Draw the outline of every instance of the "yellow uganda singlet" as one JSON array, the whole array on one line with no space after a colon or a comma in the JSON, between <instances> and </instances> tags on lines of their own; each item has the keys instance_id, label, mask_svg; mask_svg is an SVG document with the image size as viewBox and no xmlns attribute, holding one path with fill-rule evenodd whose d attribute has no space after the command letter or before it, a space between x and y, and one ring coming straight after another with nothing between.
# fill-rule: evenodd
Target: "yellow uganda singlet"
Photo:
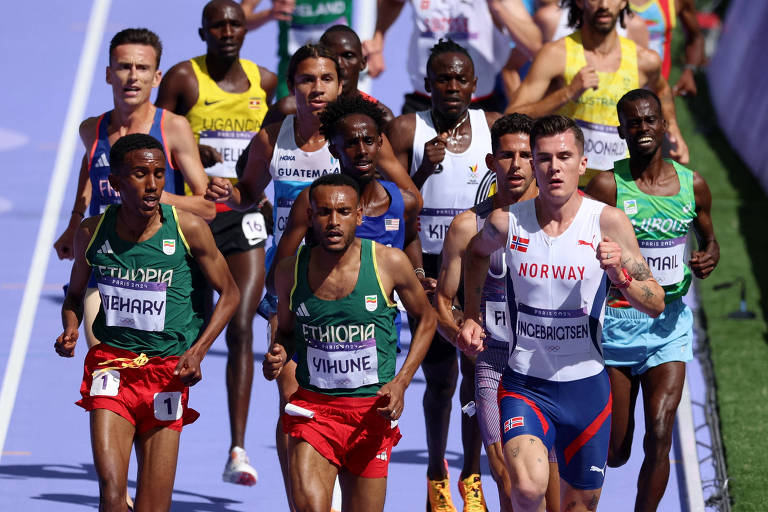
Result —
<instances>
[{"instance_id":1,"label":"yellow uganda singlet","mask_svg":"<svg viewBox=\"0 0 768 512\"><path fill-rule=\"evenodd\" d=\"M621 48L621 59L619 68L614 72L598 72L599 82L598 89L587 89L576 102L568 102L557 113L573 118L584 132L585 142L585 154L587 158L587 173L580 181L580 186L584 185L599 171L612 169L614 161L628 156L626 142L619 137L617 127L619 123L616 106L620 98L631 90L639 88L639 76L636 45L633 41L619 36ZM580 30L564 38L566 50L566 67L564 75L566 84L570 84L581 68L587 65Z\"/></svg>"},{"instance_id":2,"label":"yellow uganda singlet","mask_svg":"<svg viewBox=\"0 0 768 512\"><path fill-rule=\"evenodd\" d=\"M239 156L259 129L268 109L266 93L261 86L261 78L258 66L251 61L240 59L241 64L250 82L250 89L241 93L224 92L209 75L204 55L190 59L191 64L198 81L199 92L197 101L186 115L198 143L211 146L217 149L224 161L206 169L207 175L236 179L235 165Z\"/></svg>"}]
</instances>

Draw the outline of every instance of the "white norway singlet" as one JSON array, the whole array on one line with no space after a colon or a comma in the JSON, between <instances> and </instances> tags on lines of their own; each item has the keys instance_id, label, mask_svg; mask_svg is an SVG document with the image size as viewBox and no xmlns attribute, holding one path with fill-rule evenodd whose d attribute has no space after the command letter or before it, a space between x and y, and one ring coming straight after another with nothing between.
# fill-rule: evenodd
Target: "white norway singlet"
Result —
<instances>
[{"instance_id":1,"label":"white norway singlet","mask_svg":"<svg viewBox=\"0 0 768 512\"><path fill-rule=\"evenodd\" d=\"M494 77L498 74L507 60L510 51L509 44L510 39L495 27L489 10L485 4L466 0L411 0L414 24L411 37L407 68L414 91L429 96L424 87L424 82L426 75L426 64L432 47L442 38L450 38L468 50L474 64L475 74L478 78L477 89L472 98L482 98L491 94L495 85Z\"/></svg>"},{"instance_id":2,"label":"white norway singlet","mask_svg":"<svg viewBox=\"0 0 768 512\"><path fill-rule=\"evenodd\" d=\"M312 152L305 152L297 146L294 135L294 123L295 115L288 115L283 122L276 141L270 165L270 171L274 184L274 230L273 247L277 246L282 234L293 203L303 189L310 185L316 178L328 174L340 172L339 161L331 155L327 143L319 150Z\"/></svg>"},{"instance_id":3,"label":"white norway singlet","mask_svg":"<svg viewBox=\"0 0 768 512\"><path fill-rule=\"evenodd\" d=\"M486 168L485 157L491 150L491 137L484 111L472 109L468 111L472 134L471 144L467 150L461 153L453 153L446 150L444 159L433 174L427 179L421 189L424 204L419 217L419 233L423 252L429 254L437 254L441 252L445 235L454 216L476 205L488 197L494 178L494 173ZM415 113L416 119L413 146L413 155L410 174L414 174L422 163L424 155L424 144L437 136L429 110Z\"/></svg>"},{"instance_id":4,"label":"white norway singlet","mask_svg":"<svg viewBox=\"0 0 768 512\"><path fill-rule=\"evenodd\" d=\"M606 297L609 282L596 257L596 248L601 239L600 216L605 204L582 197L582 202L574 219L566 231L554 238L549 236L539 227L533 199L510 206L506 259L508 267L507 280L507 298L513 334L508 363L512 370L519 373L553 381L571 381L592 376L600 372L604 365L600 346Z\"/></svg>"}]
</instances>

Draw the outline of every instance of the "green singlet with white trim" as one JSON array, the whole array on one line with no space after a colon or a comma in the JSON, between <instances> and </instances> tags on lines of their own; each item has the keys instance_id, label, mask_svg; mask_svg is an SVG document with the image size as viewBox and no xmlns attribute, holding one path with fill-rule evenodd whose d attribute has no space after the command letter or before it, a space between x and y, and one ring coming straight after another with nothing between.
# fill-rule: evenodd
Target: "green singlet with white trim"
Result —
<instances>
[{"instance_id":1,"label":"green singlet with white trim","mask_svg":"<svg viewBox=\"0 0 768 512\"><path fill-rule=\"evenodd\" d=\"M665 302L670 303L684 296L688 291L692 278L691 271L684 260L687 237L691 222L697 217L693 184L693 171L671 160L666 160L673 165L677 173L680 188L677 194L670 196L662 196L648 195L640 190L633 179L629 165L629 158L614 162L614 176L617 187L616 206L626 213L633 225L640 249L654 277L665 290Z\"/></svg>"},{"instance_id":2,"label":"green singlet with white trim","mask_svg":"<svg viewBox=\"0 0 768 512\"><path fill-rule=\"evenodd\" d=\"M396 304L384 293L377 267L375 242L361 238L361 259L359 272L354 290L347 296L333 301L318 299L310 289L307 276L310 261L311 248L303 245L296 259L294 287L291 292L290 309L295 313L294 340L297 358L296 378L300 386L308 390L334 396L359 397L371 397L395 376L397 335L394 319L398 312Z\"/></svg>"},{"instance_id":3,"label":"green singlet with white trim","mask_svg":"<svg viewBox=\"0 0 768 512\"><path fill-rule=\"evenodd\" d=\"M180 228L175 207L161 203L160 210L163 225L149 240L136 243L121 239L116 233L116 221L121 205L110 205L102 215L86 251L86 258L98 283L101 305L93 324L93 333L101 342L139 354L144 353L148 356L166 357L183 354L198 338L203 326L203 301L206 285L203 275L190 253L188 245Z\"/></svg>"}]
</instances>

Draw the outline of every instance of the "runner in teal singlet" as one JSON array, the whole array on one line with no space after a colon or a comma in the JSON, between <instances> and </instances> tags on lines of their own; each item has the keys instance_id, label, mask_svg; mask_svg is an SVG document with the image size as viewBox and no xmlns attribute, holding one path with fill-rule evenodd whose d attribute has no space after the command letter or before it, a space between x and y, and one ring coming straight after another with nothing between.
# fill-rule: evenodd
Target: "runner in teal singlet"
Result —
<instances>
[{"instance_id":1,"label":"runner in teal singlet","mask_svg":"<svg viewBox=\"0 0 768 512\"><path fill-rule=\"evenodd\" d=\"M641 251L652 273L665 290L666 310L655 320L631 307L624 300L608 300L603 331L603 351L610 378L613 400L613 412L608 463L611 467L621 466L629 460L634 428L634 410L638 392L642 385L645 416L644 459L639 476L635 510L655 510L666 488L669 472L669 454L675 415L680 400L685 377L685 362L692 359L692 313L682 301L692 281L691 270L698 278L706 278L718 263L719 249L711 219L711 195L706 182L698 173L662 157L661 143L666 127L659 100L651 91L639 89L626 93L618 103L619 133L627 142L631 158L615 162L613 173L603 173L590 183L587 194L623 210L632 221ZM692 253L688 266L684 260L687 233L691 224L700 240L699 250Z\"/></svg>"}]
</instances>

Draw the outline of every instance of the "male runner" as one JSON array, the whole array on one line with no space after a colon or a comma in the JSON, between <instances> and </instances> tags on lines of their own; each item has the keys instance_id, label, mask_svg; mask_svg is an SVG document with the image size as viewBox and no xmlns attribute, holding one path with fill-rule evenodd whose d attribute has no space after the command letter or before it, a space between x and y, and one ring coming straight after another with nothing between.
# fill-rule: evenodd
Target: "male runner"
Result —
<instances>
[{"instance_id":1,"label":"male runner","mask_svg":"<svg viewBox=\"0 0 768 512\"><path fill-rule=\"evenodd\" d=\"M435 301L438 314L438 328L443 337L455 345L461 322L460 309L455 304L461 281L463 254L470 240L479 230L492 210L535 197L538 192L531 167L531 153L529 136L533 120L522 114L510 114L499 119L491 126L492 152L487 155L485 163L496 175L497 193L474 207L456 216L452 222L444 243ZM506 282L503 249L492 254L492 262L484 285L481 306L485 329L491 334L485 342L485 350L477 356L475 371L475 402L478 422L493 477L497 484L502 512L511 512L510 491L511 482L505 467L502 449L497 391L508 356L509 333L505 311ZM547 511L559 511L559 492L556 460L550 465L551 477L546 498Z\"/></svg>"},{"instance_id":2,"label":"male runner","mask_svg":"<svg viewBox=\"0 0 768 512\"><path fill-rule=\"evenodd\" d=\"M336 54L340 66L342 87L341 96L359 95L366 99L375 103L383 110L387 122L391 121L394 117L390 109L371 96L358 90L359 74L366 68L367 60L364 55L359 37L353 29L345 25L334 25L326 30L320 38L320 42ZM295 98L291 95L284 97L271 106L265 120L265 125L280 121L290 114L295 114L296 110Z\"/></svg>"},{"instance_id":3,"label":"male runner","mask_svg":"<svg viewBox=\"0 0 768 512\"><path fill-rule=\"evenodd\" d=\"M694 0L630 0L630 4L636 14L646 22L650 36L649 47L660 55L662 59L662 73L665 79L668 79L671 67L671 50L672 34L679 18L685 33L685 63L681 74L676 84L672 89L673 94L685 96L690 95L695 96L697 92L694 73L705 61L705 42L698 22Z\"/></svg>"},{"instance_id":4,"label":"male runner","mask_svg":"<svg viewBox=\"0 0 768 512\"><path fill-rule=\"evenodd\" d=\"M388 124L387 129L395 153L410 172L424 199L424 206L420 214L420 237L423 253L423 269L416 269L429 291L433 291L443 239L453 217L488 197L494 174L491 170L484 172L483 163L491 148L490 127L500 114L468 109L477 80L472 59L464 48L449 39L434 46L427 64L427 88L431 95L431 110L402 115ZM427 471L429 504L433 510L455 510L450 493L448 474L444 461L452 400L458 376L456 347L437 334L422 365L426 381L426 388L423 400L429 458ZM462 436L464 460L459 487L465 499L465 511L485 508L479 483L481 438L475 417L462 416ZM462 381L460 392L461 403L465 404L474 399L474 362L460 354Z\"/></svg>"},{"instance_id":5,"label":"male runner","mask_svg":"<svg viewBox=\"0 0 768 512\"><path fill-rule=\"evenodd\" d=\"M244 15L241 6L232 0L212 0L203 7L200 37L206 44L206 54L177 64L170 69L160 84L157 105L187 117L206 160L207 174L237 182L236 164L238 157L261 126L276 86L276 75L252 62L239 57L246 32ZM218 248L222 252L241 292L241 302L226 331L228 353L226 376L231 442L223 476L224 481L244 485L254 485L257 481L257 472L250 464L244 447L253 376L253 321L262 295L264 280L264 247L267 237L267 227L259 206L241 212L217 203L217 215L210 225Z\"/></svg>"},{"instance_id":6,"label":"male runner","mask_svg":"<svg viewBox=\"0 0 768 512\"><path fill-rule=\"evenodd\" d=\"M547 453L554 446L561 480L561 509L572 511L595 510L600 496L608 449L611 407L610 387L600 347L604 308L609 279L633 306L655 317L664 310L663 289L654 280L640 252L630 222L621 211L578 194L578 176L586 171L587 160L583 153L584 137L574 120L556 114L537 119L531 131L535 176L540 189L536 199L512 204L508 211L494 210L465 253L465 319L457 342L469 351L482 351L484 334L480 314L480 296L489 267L489 255L504 247L507 270L506 310L510 331L510 352L499 393L504 454L512 485L512 502L515 512L542 510L549 477Z\"/></svg>"},{"instance_id":7,"label":"male runner","mask_svg":"<svg viewBox=\"0 0 768 512\"><path fill-rule=\"evenodd\" d=\"M666 293L664 313L655 320L632 308L619 297L608 303L603 331L603 351L610 378L614 409L608 465L614 468L625 464L630 456L634 427L634 410L639 389L642 385L646 433L643 445L645 457L639 473L635 511L655 511L665 491L669 473L669 454L675 417L685 378L685 362L692 359L693 314L682 301L692 281L691 270L698 278L706 278L718 263L719 249L711 220L711 194L706 182L698 173L662 157L662 142L666 127L659 100L652 92L638 89L624 95L617 106L620 123L618 131L627 142L631 158L617 161L613 172L601 174L591 182L586 192L598 200L623 209L632 222L643 256ZM692 224L697 235L700 249L692 254L689 269L684 260L687 234Z\"/></svg>"},{"instance_id":8,"label":"male runner","mask_svg":"<svg viewBox=\"0 0 768 512\"><path fill-rule=\"evenodd\" d=\"M275 343L265 357L264 374L269 379L275 378L295 351L297 358L296 376L300 387L292 397L283 419L286 433L291 435L289 450L293 495L297 510L325 511L330 509L334 481L338 474L342 492L342 509L350 511L382 511L384 506L388 465L392 449L401 437L396 422L404 409L404 393L425 354L436 325L435 315L408 259L402 251L354 236L363 216L357 182L345 174L322 176L310 186L310 217L317 246L303 246L298 255L278 261L276 275L278 298L278 329ZM420 320L409 353L400 371L396 373L395 290L409 313ZM296 407L309 411L312 417L293 415Z\"/></svg>"},{"instance_id":9,"label":"male runner","mask_svg":"<svg viewBox=\"0 0 768 512\"><path fill-rule=\"evenodd\" d=\"M113 109L99 116L86 119L80 125L80 137L86 150L82 160L75 199L68 226L54 245L60 259L72 259L74 239L87 210L90 216L101 214L108 205L120 203L120 196L110 185L108 178L110 171L109 151L112 144L123 135L134 133L149 133L162 142L166 156L167 185L162 192L161 201L195 213L210 222L215 213L214 206L203 198L207 181L189 124L183 117L153 106L150 100L152 89L160 84L161 74L159 68L162 46L157 34L145 29L128 28L119 32L111 39L109 50L109 65L106 69L106 81L113 89ZM85 326L86 340L89 346L99 342L90 329L99 307L99 299L95 281L91 281L85 294ZM185 182L193 195L187 196L184 192Z\"/></svg>"},{"instance_id":10,"label":"male runner","mask_svg":"<svg viewBox=\"0 0 768 512\"><path fill-rule=\"evenodd\" d=\"M655 52L638 46L633 42L617 35L616 22L623 21L630 11L626 0L579 1L564 0L569 9L569 24L578 30L562 39L546 44L536 57L530 71L507 109L508 112L522 112L534 117L557 112L577 120L585 136L585 155L588 159L588 171L580 181L580 186L585 186L599 171L611 169L614 161L626 155L626 145L617 132L618 121L614 107L622 95L630 90L645 87L655 91L661 99L665 117L669 120L668 133L672 147L671 155L681 163L688 163L688 150L677 124L671 91L661 72L661 61Z\"/></svg>"},{"instance_id":11,"label":"male runner","mask_svg":"<svg viewBox=\"0 0 768 512\"><path fill-rule=\"evenodd\" d=\"M205 222L195 215L160 202L167 170L163 144L147 134L131 134L117 140L110 150L111 173L109 179L112 188L121 194L122 203L108 206L104 213L84 220L75 237L75 259L62 312L63 331L54 346L60 356L73 357L83 313L83 299L91 272L96 277L103 304L92 328L101 342L90 349L86 357L79 405L90 412L91 439L95 466L99 477L100 510L124 510L130 450L135 443L138 466L136 510L170 510L181 427L196 420L199 414L188 406L188 387L202 380L200 362L238 305L239 292ZM207 325L203 328L202 293L206 280L221 296Z\"/></svg>"}]
</instances>

